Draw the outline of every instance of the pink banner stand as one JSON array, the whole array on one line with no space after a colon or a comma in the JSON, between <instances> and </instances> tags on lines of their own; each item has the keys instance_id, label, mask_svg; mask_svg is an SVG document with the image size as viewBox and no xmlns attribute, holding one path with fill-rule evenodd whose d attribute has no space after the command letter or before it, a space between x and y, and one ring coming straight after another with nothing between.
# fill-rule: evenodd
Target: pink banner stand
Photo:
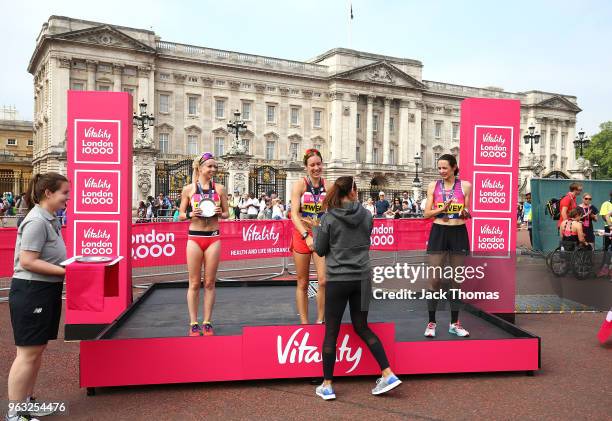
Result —
<instances>
[{"instance_id":1,"label":"pink banner stand","mask_svg":"<svg viewBox=\"0 0 612 421\"><path fill-rule=\"evenodd\" d=\"M499 300L488 300L473 304L485 311L508 315L509 319L513 319L515 307L516 281L516 212L518 200L518 169L520 138L520 101L495 99L470 98L463 101L461 107L460 178L471 182L472 186L471 209L472 219L467 223L472 255L468 261L471 266L487 266L484 282L464 283L461 288L466 291L474 290L499 294Z\"/></svg>"},{"instance_id":2,"label":"pink banner stand","mask_svg":"<svg viewBox=\"0 0 612 421\"><path fill-rule=\"evenodd\" d=\"M104 275L98 276L101 272L92 266L74 262L67 267L67 301L72 304L66 308L65 339L83 339L96 334L120 315L132 303L131 274L132 261L130 257L131 248L132 136L132 97L127 93L117 92L68 91L67 160L68 176L72 184L72 199L68 203L68 222L66 236L69 256L100 256L112 258L123 256L116 267L102 273L113 274L117 276L116 293L104 294ZM74 292L91 304L78 305L76 297L70 296ZM103 296L93 297L101 291Z\"/></svg>"}]
</instances>

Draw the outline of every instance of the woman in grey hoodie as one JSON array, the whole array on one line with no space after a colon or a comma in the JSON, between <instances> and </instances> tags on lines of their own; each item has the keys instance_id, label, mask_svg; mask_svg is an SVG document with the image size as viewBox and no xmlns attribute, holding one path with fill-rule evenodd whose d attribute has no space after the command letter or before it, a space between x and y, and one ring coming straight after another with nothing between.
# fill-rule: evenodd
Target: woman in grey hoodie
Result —
<instances>
[{"instance_id":1,"label":"woman in grey hoodie","mask_svg":"<svg viewBox=\"0 0 612 421\"><path fill-rule=\"evenodd\" d=\"M384 393L398 386L402 382L392 373L383 347L378 337L372 332L367 323L371 268L369 255L370 239L373 224L371 215L358 201L357 188L353 177L345 176L337 179L329 190L323 203L323 209L327 211L322 218L319 226L313 227L314 241L314 248L317 254L325 257L327 282L325 293L325 337L322 350L324 378L323 384L316 388L316 394L325 400L336 399L332 385L334 365L336 358L336 344L341 322L347 303L349 303L352 324L355 331L369 348L381 368L382 376L378 379L372 394L376 395Z\"/></svg>"}]
</instances>

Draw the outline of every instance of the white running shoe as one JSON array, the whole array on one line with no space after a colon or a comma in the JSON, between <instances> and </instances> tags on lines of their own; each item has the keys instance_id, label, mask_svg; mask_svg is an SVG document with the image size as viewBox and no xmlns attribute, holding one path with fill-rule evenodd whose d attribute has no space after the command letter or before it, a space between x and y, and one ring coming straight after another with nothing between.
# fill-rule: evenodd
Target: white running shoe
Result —
<instances>
[{"instance_id":1,"label":"white running shoe","mask_svg":"<svg viewBox=\"0 0 612 421\"><path fill-rule=\"evenodd\" d=\"M387 392L393 389L398 386L402 383L393 373L390 376L377 379L375 388L371 390L373 395L379 395Z\"/></svg>"},{"instance_id":2,"label":"white running shoe","mask_svg":"<svg viewBox=\"0 0 612 421\"><path fill-rule=\"evenodd\" d=\"M465 337L469 336L469 332L461 326L460 322L458 321L455 323L451 323L449 327L449 333L454 334L460 337Z\"/></svg>"},{"instance_id":3,"label":"white running shoe","mask_svg":"<svg viewBox=\"0 0 612 421\"><path fill-rule=\"evenodd\" d=\"M336 399L336 396L332 387L333 386L326 386L322 383L321 385L317 387L315 391L316 395L320 397L325 400L331 400Z\"/></svg>"},{"instance_id":4,"label":"white running shoe","mask_svg":"<svg viewBox=\"0 0 612 421\"><path fill-rule=\"evenodd\" d=\"M436 335L436 330L435 332L436 326L437 326L435 322L430 322L429 324L428 322L424 335L426 337L435 337Z\"/></svg>"}]
</instances>

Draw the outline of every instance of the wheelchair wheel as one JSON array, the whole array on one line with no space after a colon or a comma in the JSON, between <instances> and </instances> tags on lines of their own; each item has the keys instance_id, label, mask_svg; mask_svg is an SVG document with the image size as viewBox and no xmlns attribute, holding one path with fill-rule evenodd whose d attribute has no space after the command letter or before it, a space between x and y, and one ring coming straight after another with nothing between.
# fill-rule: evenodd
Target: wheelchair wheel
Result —
<instances>
[{"instance_id":1,"label":"wheelchair wheel","mask_svg":"<svg viewBox=\"0 0 612 421\"><path fill-rule=\"evenodd\" d=\"M570 259L567 252L561 250L561 247L559 247L550 254L549 261L549 266L554 275L560 277L565 275L569 272L571 265Z\"/></svg>"},{"instance_id":2,"label":"wheelchair wheel","mask_svg":"<svg viewBox=\"0 0 612 421\"><path fill-rule=\"evenodd\" d=\"M572 258L572 270L574 274L577 279L582 280L587 278L592 275L593 271L593 251L589 246L584 248L579 248L574 251Z\"/></svg>"}]
</instances>

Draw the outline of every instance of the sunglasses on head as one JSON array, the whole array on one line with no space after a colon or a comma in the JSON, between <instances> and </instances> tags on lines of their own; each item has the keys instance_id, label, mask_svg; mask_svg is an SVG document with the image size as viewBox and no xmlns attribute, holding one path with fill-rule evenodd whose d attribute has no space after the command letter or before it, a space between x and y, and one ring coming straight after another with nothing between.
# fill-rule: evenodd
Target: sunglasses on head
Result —
<instances>
[{"instance_id":1,"label":"sunglasses on head","mask_svg":"<svg viewBox=\"0 0 612 421\"><path fill-rule=\"evenodd\" d=\"M592 200L592 198L590 197L584 197L584 200Z\"/></svg>"}]
</instances>

